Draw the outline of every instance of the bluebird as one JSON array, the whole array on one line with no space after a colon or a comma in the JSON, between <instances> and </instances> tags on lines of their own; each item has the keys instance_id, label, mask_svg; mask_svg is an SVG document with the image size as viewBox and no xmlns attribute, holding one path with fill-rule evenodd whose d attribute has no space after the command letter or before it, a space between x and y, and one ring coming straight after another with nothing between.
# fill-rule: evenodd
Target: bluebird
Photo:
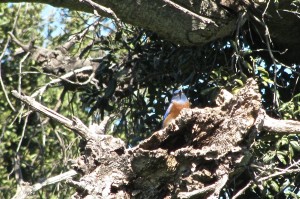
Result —
<instances>
[{"instance_id":1,"label":"bluebird","mask_svg":"<svg viewBox=\"0 0 300 199\"><path fill-rule=\"evenodd\" d=\"M174 92L171 101L171 102L163 118L163 128L164 128L170 124L179 114L182 109L185 108L190 108L190 104L189 101L186 96L182 91L183 90L177 90L175 91Z\"/></svg>"}]
</instances>

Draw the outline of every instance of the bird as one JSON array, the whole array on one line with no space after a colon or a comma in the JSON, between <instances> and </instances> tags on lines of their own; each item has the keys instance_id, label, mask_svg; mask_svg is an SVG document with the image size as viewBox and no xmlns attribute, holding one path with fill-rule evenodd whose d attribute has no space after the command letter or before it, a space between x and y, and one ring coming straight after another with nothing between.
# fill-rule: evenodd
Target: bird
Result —
<instances>
[{"instance_id":1,"label":"bird","mask_svg":"<svg viewBox=\"0 0 300 199\"><path fill-rule=\"evenodd\" d=\"M163 128L167 127L179 114L182 109L185 108L190 108L190 104L188 99L182 90L178 90L174 91L171 101L167 110L163 118Z\"/></svg>"}]
</instances>

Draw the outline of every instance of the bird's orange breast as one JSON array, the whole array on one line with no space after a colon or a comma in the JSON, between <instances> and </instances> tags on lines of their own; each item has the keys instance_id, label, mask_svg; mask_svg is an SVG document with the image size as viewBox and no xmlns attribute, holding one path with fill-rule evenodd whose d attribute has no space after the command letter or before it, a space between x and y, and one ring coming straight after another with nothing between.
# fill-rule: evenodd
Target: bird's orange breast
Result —
<instances>
[{"instance_id":1,"label":"bird's orange breast","mask_svg":"<svg viewBox=\"0 0 300 199\"><path fill-rule=\"evenodd\" d=\"M184 108L190 108L190 104L189 102L183 103L172 102L172 106L170 111L168 115L165 119L163 123L163 128L164 128L169 124L179 115L181 110Z\"/></svg>"}]
</instances>

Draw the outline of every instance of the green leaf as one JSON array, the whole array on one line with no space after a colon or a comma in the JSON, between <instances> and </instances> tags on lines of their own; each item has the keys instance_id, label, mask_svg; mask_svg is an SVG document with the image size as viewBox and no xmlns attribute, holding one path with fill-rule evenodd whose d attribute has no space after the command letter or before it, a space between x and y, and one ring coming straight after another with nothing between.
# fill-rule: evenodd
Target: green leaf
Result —
<instances>
[{"instance_id":1,"label":"green leaf","mask_svg":"<svg viewBox=\"0 0 300 199\"><path fill-rule=\"evenodd\" d=\"M275 82L267 77L263 76L261 77L263 81L270 84L275 84L273 83Z\"/></svg>"},{"instance_id":2,"label":"green leaf","mask_svg":"<svg viewBox=\"0 0 300 199\"><path fill-rule=\"evenodd\" d=\"M287 137L282 137L281 141L282 139L282 145L287 145L289 143L289 139L288 141Z\"/></svg>"},{"instance_id":3,"label":"green leaf","mask_svg":"<svg viewBox=\"0 0 300 199\"><path fill-rule=\"evenodd\" d=\"M279 192L279 191L280 188L276 182L272 180L271 182L270 180L270 185L271 189L272 189L277 192Z\"/></svg>"},{"instance_id":4,"label":"green leaf","mask_svg":"<svg viewBox=\"0 0 300 199\"><path fill-rule=\"evenodd\" d=\"M283 163L285 166L287 164L285 158L286 157L281 154L277 153L277 157L281 163Z\"/></svg>"},{"instance_id":5,"label":"green leaf","mask_svg":"<svg viewBox=\"0 0 300 199\"><path fill-rule=\"evenodd\" d=\"M234 87L232 90L233 95L234 94L237 94L240 90L242 88Z\"/></svg>"},{"instance_id":6,"label":"green leaf","mask_svg":"<svg viewBox=\"0 0 300 199\"><path fill-rule=\"evenodd\" d=\"M263 73L260 75L265 76L269 77L269 73L265 70L266 69L260 66L256 68L258 69L257 70L261 73Z\"/></svg>"},{"instance_id":7,"label":"green leaf","mask_svg":"<svg viewBox=\"0 0 300 199\"><path fill-rule=\"evenodd\" d=\"M264 80L262 83L266 88L268 85Z\"/></svg>"},{"instance_id":8,"label":"green leaf","mask_svg":"<svg viewBox=\"0 0 300 199\"><path fill-rule=\"evenodd\" d=\"M288 151L284 150L280 150L282 151L276 151L277 154L282 154L280 155L287 156L288 155Z\"/></svg>"},{"instance_id":9,"label":"green leaf","mask_svg":"<svg viewBox=\"0 0 300 199\"><path fill-rule=\"evenodd\" d=\"M252 66L249 62L245 61L243 61L243 65L247 68L250 70L248 71L253 71L253 67Z\"/></svg>"},{"instance_id":10,"label":"green leaf","mask_svg":"<svg viewBox=\"0 0 300 199\"><path fill-rule=\"evenodd\" d=\"M233 80L241 86L245 85L244 84L242 80L238 79L235 79Z\"/></svg>"},{"instance_id":11,"label":"green leaf","mask_svg":"<svg viewBox=\"0 0 300 199\"><path fill-rule=\"evenodd\" d=\"M300 99L300 93L296 94L293 98L298 98L299 97Z\"/></svg>"},{"instance_id":12,"label":"green leaf","mask_svg":"<svg viewBox=\"0 0 300 199\"><path fill-rule=\"evenodd\" d=\"M274 159L275 155L276 155L275 152L271 152L266 154L265 155L263 158L263 162L266 163L267 163Z\"/></svg>"},{"instance_id":13,"label":"green leaf","mask_svg":"<svg viewBox=\"0 0 300 199\"><path fill-rule=\"evenodd\" d=\"M294 150L292 146L290 144L289 147L289 159L291 160L294 156Z\"/></svg>"},{"instance_id":14,"label":"green leaf","mask_svg":"<svg viewBox=\"0 0 300 199\"><path fill-rule=\"evenodd\" d=\"M300 151L300 146L298 141L293 140L289 142L291 143L290 144L292 147L293 148L298 151Z\"/></svg>"},{"instance_id":15,"label":"green leaf","mask_svg":"<svg viewBox=\"0 0 300 199\"><path fill-rule=\"evenodd\" d=\"M279 150L280 148L283 144L282 145L282 140L278 140L276 144L276 149Z\"/></svg>"}]
</instances>

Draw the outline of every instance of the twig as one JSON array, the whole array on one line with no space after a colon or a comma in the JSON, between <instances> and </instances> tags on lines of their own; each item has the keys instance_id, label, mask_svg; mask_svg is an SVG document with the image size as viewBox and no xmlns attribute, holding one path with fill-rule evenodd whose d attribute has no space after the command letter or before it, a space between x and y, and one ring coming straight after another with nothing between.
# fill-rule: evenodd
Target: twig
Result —
<instances>
[{"instance_id":1,"label":"twig","mask_svg":"<svg viewBox=\"0 0 300 199\"><path fill-rule=\"evenodd\" d=\"M241 63L243 63L243 59L241 55L242 50L241 47L239 37L240 33L240 29L244 24L247 18L247 12L243 12L241 13L240 13L237 21L237 25L235 37L235 43L237 44L233 45L233 47L236 52L234 54L236 57L236 61L235 65L239 64L238 65L240 68L240 73L242 73ZM254 70L253 68L253 72L254 74Z\"/></svg>"},{"instance_id":2,"label":"twig","mask_svg":"<svg viewBox=\"0 0 300 199\"><path fill-rule=\"evenodd\" d=\"M13 41L14 42L19 46L25 51L28 52L32 49L32 45L28 44L28 45L23 44L21 41L16 38L12 32L8 32L8 33L10 36L10 37Z\"/></svg>"},{"instance_id":3,"label":"twig","mask_svg":"<svg viewBox=\"0 0 300 199\"><path fill-rule=\"evenodd\" d=\"M243 195L246 190L255 183L251 180L252 181L249 181L247 185L237 192L232 198L232 199L236 199L242 195Z\"/></svg>"},{"instance_id":4,"label":"twig","mask_svg":"<svg viewBox=\"0 0 300 199\"><path fill-rule=\"evenodd\" d=\"M86 34L87 34L90 29L90 27L99 23L97 20L96 22L95 22L91 25L90 25L81 31L80 33L70 36L69 40L64 44L56 48L58 49L64 54L66 54L69 49L78 41L83 39Z\"/></svg>"},{"instance_id":5,"label":"twig","mask_svg":"<svg viewBox=\"0 0 300 199\"><path fill-rule=\"evenodd\" d=\"M22 141L24 137L25 131L27 124L29 115L26 115L23 127L22 129L22 133L21 138L18 145L16 152L19 152L20 146L21 148Z\"/></svg>"},{"instance_id":6,"label":"twig","mask_svg":"<svg viewBox=\"0 0 300 199\"><path fill-rule=\"evenodd\" d=\"M10 39L7 39L7 41L4 47L2 54L0 55L0 81L1 87L4 93L6 99L10 107L14 112L16 111L14 107L8 97L8 96L4 83L3 83L1 71L2 71L2 67L1 66L2 66L1 62L2 64L2 59L4 55L4 53L5 53L9 43Z\"/></svg>"},{"instance_id":7,"label":"twig","mask_svg":"<svg viewBox=\"0 0 300 199\"><path fill-rule=\"evenodd\" d=\"M30 54L30 52L27 52L23 58L21 60L19 64L19 72L18 77L19 75L18 82L18 92L21 93L21 87L22 73L22 67L23 63L27 58Z\"/></svg>"},{"instance_id":8,"label":"twig","mask_svg":"<svg viewBox=\"0 0 300 199\"><path fill-rule=\"evenodd\" d=\"M263 177L259 179L258 178L258 182L264 181L269 179L280 175L284 175L294 173L299 173L300 171L299 165L300 161L299 159L298 161L289 166L285 169L279 172L274 173L274 174L269 175L265 177ZM295 166L299 166L298 167L297 169L289 169Z\"/></svg>"},{"instance_id":9,"label":"twig","mask_svg":"<svg viewBox=\"0 0 300 199\"><path fill-rule=\"evenodd\" d=\"M272 60L274 67L274 80L273 78L274 84L274 97L273 102L274 110L277 107L279 107L279 102L277 94L277 75L276 62L273 53L271 49L270 43L272 43L271 36L270 38L270 33L267 24L265 22L264 17L269 6L270 2L270 0L268 0L266 7L262 15L262 22L264 26L265 30L265 39L269 54Z\"/></svg>"},{"instance_id":10,"label":"twig","mask_svg":"<svg viewBox=\"0 0 300 199\"><path fill-rule=\"evenodd\" d=\"M63 90L58 99L57 98L57 102L54 108L53 109L54 111L59 112L59 110L62 104L66 93L67 93L67 89L65 88L63 88ZM51 119L47 117L44 121L41 121L41 125L43 126L45 124Z\"/></svg>"},{"instance_id":11,"label":"twig","mask_svg":"<svg viewBox=\"0 0 300 199\"><path fill-rule=\"evenodd\" d=\"M13 199L24 199L28 196L33 194L35 192L48 185L57 183L58 182L62 182L60 181L66 180L78 174L77 173L75 170L69 170L69 171L53 177L51 177L43 181L30 186L29 183L21 183L23 184L19 187L18 188L16 193Z\"/></svg>"},{"instance_id":12,"label":"twig","mask_svg":"<svg viewBox=\"0 0 300 199\"><path fill-rule=\"evenodd\" d=\"M61 76L56 79L54 79L49 82L34 93L30 96L33 97L35 97L39 95L42 95L48 87L54 84L61 82L63 80L74 85L85 85L89 83L93 78L94 77L94 73L92 73L87 81L81 83L77 82L74 82L67 79L71 77L73 77L72 76L85 71L92 71L93 69L93 67L91 66L85 66L81 68L80 68L65 74Z\"/></svg>"},{"instance_id":13,"label":"twig","mask_svg":"<svg viewBox=\"0 0 300 199\"><path fill-rule=\"evenodd\" d=\"M175 8L184 13L197 19L198 19L204 23L208 24L212 24L216 27L218 27L218 26L215 21L214 21L210 19L199 15L185 8L180 5L175 3L170 0L161 0L170 6Z\"/></svg>"},{"instance_id":14,"label":"twig","mask_svg":"<svg viewBox=\"0 0 300 199\"><path fill-rule=\"evenodd\" d=\"M64 141L61 137L57 131L57 130L54 129L54 132L57 138L62 149L63 156L64 162L68 161L65 159L67 159L66 154L66 147Z\"/></svg>"},{"instance_id":15,"label":"twig","mask_svg":"<svg viewBox=\"0 0 300 199\"><path fill-rule=\"evenodd\" d=\"M23 58L21 60L19 64L19 72L18 77L19 75L18 82L18 92L21 93L21 89L22 75L22 67L23 63L27 58L30 54L30 52L27 52ZM18 145L17 150L18 153L21 146L25 133L25 131L27 124L29 115L30 114L26 115L25 120L23 125L21 138ZM24 107L22 106L20 109L20 111L22 111ZM20 118L21 120L21 117Z\"/></svg>"},{"instance_id":16,"label":"twig","mask_svg":"<svg viewBox=\"0 0 300 199\"><path fill-rule=\"evenodd\" d=\"M272 53L272 55L274 51L275 52L280 54L284 54L287 50L288 49L284 49L286 50L281 52L277 50L273 50L269 48L265 49L262 49L252 50L253 52L257 51L255 52L267 51ZM278 63L280 65L290 69L293 72L299 75L300 73L295 70L291 67L283 63L278 60L273 56L273 58L275 61L275 63ZM249 16L257 22L264 27L265 27L266 24L264 23L259 19L255 16L253 15L251 15ZM259 36L263 43L263 39L259 33ZM258 29L257 32L259 32Z\"/></svg>"},{"instance_id":17,"label":"twig","mask_svg":"<svg viewBox=\"0 0 300 199\"><path fill-rule=\"evenodd\" d=\"M81 0L79 1L85 2L92 6L95 10L95 13L98 17L99 15L97 11L98 10L105 13L109 16L113 18L114 19L119 22L120 20L114 12L114 11L109 8L103 6L94 2L95 1L89 0Z\"/></svg>"},{"instance_id":18,"label":"twig","mask_svg":"<svg viewBox=\"0 0 300 199\"><path fill-rule=\"evenodd\" d=\"M284 9L280 11L291 13L294 14L299 18L300 18L300 13L296 11L293 11Z\"/></svg>"},{"instance_id":19,"label":"twig","mask_svg":"<svg viewBox=\"0 0 300 199\"><path fill-rule=\"evenodd\" d=\"M63 181L64 180L66 180L78 174L77 173L75 170L70 170L66 172L56 176L52 177L49 178L39 183L37 183L32 186L32 190L33 192L37 191L42 188L48 185Z\"/></svg>"},{"instance_id":20,"label":"twig","mask_svg":"<svg viewBox=\"0 0 300 199\"><path fill-rule=\"evenodd\" d=\"M201 189L189 192L182 192L178 193L178 198L183 199L197 198L201 198L201 196L205 195L209 195L211 196L207 198L210 199L217 198L219 197L213 197L215 196L214 194L218 195L221 190L226 183L228 179L228 175L224 174L226 175L221 176L223 177L215 183L211 185L205 187Z\"/></svg>"},{"instance_id":21,"label":"twig","mask_svg":"<svg viewBox=\"0 0 300 199\"><path fill-rule=\"evenodd\" d=\"M293 173L298 173L300 172L300 168L296 169L292 169L280 172L277 172L268 176L258 179L259 182L264 181L277 176L281 175L285 175Z\"/></svg>"},{"instance_id":22,"label":"twig","mask_svg":"<svg viewBox=\"0 0 300 199\"><path fill-rule=\"evenodd\" d=\"M15 177L18 184L18 187L22 182L23 184L23 178L21 168L21 162L19 153L17 152L15 157L14 160L14 167Z\"/></svg>"},{"instance_id":23,"label":"twig","mask_svg":"<svg viewBox=\"0 0 300 199\"><path fill-rule=\"evenodd\" d=\"M32 109L49 117L56 121L57 121L62 124L66 127L72 130L79 135L84 139L88 140L89 139L93 139L93 135L89 130L78 118L74 117L71 120L56 112L44 106L38 102L36 101L31 97L22 95L17 92L18 91L13 90L12 92L13 96L14 96L22 101L28 106Z\"/></svg>"}]
</instances>

